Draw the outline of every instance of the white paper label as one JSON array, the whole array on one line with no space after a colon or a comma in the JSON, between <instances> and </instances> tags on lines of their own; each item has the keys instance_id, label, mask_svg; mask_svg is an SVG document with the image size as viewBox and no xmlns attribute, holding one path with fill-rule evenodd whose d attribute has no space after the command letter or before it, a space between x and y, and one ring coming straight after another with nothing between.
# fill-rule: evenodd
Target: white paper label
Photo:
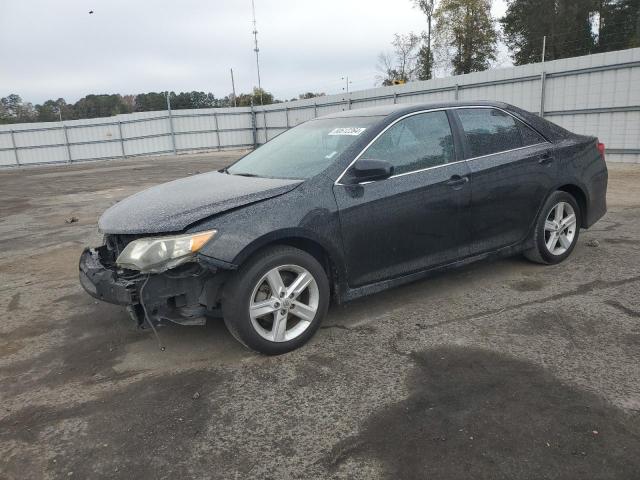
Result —
<instances>
[{"instance_id":1,"label":"white paper label","mask_svg":"<svg viewBox=\"0 0 640 480\"><path fill-rule=\"evenodd\" d=\"M327 135L333 136L338 135L355 136L359 135L366 130L366 128L350 127L344 127L340 128L336 128Z\"/></svg>"}]
</instances>

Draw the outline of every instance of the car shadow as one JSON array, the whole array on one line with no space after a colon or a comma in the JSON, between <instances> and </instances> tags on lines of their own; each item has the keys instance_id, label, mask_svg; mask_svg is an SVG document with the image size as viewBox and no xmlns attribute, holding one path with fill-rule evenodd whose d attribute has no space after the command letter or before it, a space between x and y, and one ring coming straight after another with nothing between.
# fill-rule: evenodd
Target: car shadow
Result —
<instances>
[{"instance_id":1,"label":"car shadow","mask_svg":"<svg viewBox=\"0 0 640 480\"><path fill-rule=\"evenodd\" d=\"M448 346L411 354L414 366L407 380L408 398L374 412L363 423L358 433L338 443L321 462L331 472L357 469L362 465L379 464L387 478L505 478L636 478L640 467L640 457L633 453L640 451L640 424L638 420L593 394L563 383L541 367L497 352L469 347Z\"/></svg>"}]
</instances>

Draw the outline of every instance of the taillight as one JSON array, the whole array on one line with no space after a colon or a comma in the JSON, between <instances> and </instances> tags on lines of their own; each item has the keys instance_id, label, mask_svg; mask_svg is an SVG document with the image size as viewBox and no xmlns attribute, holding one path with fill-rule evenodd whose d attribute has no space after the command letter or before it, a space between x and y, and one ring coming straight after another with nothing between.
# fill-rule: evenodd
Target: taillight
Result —
<instances>
[{"instance_id":1,"label":"taillight","mask_svg":"<svg viewBox=\"0 0 640 480\"><path fill-rule=\"evenodd\" d=\"M603 143L598 141L597 146L599 152L603 160L605 159L605 144Z\"/></svg>"}]
</instances>

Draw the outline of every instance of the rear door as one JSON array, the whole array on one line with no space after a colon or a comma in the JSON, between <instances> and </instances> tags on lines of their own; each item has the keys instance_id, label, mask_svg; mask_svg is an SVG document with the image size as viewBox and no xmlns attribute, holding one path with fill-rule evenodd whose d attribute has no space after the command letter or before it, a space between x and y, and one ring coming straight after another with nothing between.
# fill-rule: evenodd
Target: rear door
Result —
<instances>
[{"instance_id":1,"label":"rear door","mask_svg":"<svg viewBox=\"0 0 640 480\"><path fill-rule=\"evenodd\" d=\"M395 167L394 175L386 180L351 185L349 169L335 184L334 193L338 206L349 281L350 286L358 286L411 273L436 264L446 263L461 256L460 249L468 240L462 227L460 212L470 205L469 169L459 155L447 112L443 110L413 114L398 121L381 134L361 155L361 159L385 160Z\"/></svg>"},{"instance_id":2,"label":"rear door","mask_svg":"<svg viewBox=\"0 0 640 480\"><path fill-rule=\"evenodd\" d=\"M503 110L490 107L467 107L454 110L463 134L466 158L473 178L470 223L472 241L469 246L469 254L476 254L515 244L525 238L534 222L539 208L555 181L557 163L554 158L553 146L541 134Z\"/></svg>"}]
</instances>

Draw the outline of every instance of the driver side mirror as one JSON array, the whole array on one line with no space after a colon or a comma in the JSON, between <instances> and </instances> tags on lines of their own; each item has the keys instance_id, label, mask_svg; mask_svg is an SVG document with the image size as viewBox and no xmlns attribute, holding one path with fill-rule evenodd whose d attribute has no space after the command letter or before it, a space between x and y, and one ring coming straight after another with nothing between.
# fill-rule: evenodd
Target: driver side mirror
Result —
<instances>
[{"instance_id":1,"label":"driver side mirror","mask_svg":"<svg viewBox=\"0 0 640 480\"><path fill-rule=\"evenodd\" d=\"M388 162L383 160L365 159L358 159L350 170L351 174L351 183L362 183L385 179L391 177L394 172L394 166Z\"/></svg>"}]
</instances>

